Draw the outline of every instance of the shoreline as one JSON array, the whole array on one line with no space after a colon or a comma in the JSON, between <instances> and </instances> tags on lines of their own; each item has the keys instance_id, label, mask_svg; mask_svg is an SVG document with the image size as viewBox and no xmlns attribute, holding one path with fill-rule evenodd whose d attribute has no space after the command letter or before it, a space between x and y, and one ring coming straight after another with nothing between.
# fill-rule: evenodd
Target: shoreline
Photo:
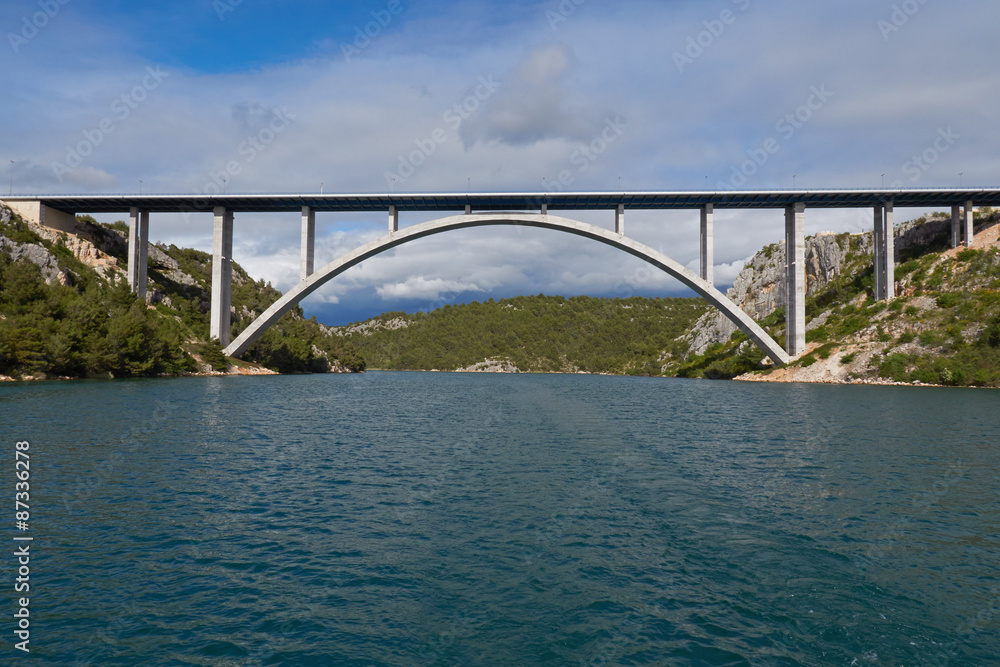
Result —
<instances>
[{"instance_id":1,"label":"shoreline","mask_svg":"<svg viewBox=\"0 0 1000 667\"><path fill-rule=\"evenodd\" d=\"M705 378L681 378L677 376L634 376L629 374L548 371L544 372L528 371L459 370L452 371L437 369L393 369L369 368L360 372L296 373L281 373L265 368L244 368L233 366L230 372L209 371L190 373L132 377L75 377L71 376L45 377L30 376L17 378L0 374L0 383L60 382L64 381L97 380L107 381L145 379L211 377L299 375L345 375L364 374L369 371L377 372L477 374L512 375L583 375L613 377L635 377L716 381ZM835 378L807 379L790 377L786 379L751 372L722 381L759 383L840 385L913 387L953 389L1000 389L992 386L929 384L918 381L900 382L883 378L861 378L852 380Z\"/></svg>"}]
</instances>

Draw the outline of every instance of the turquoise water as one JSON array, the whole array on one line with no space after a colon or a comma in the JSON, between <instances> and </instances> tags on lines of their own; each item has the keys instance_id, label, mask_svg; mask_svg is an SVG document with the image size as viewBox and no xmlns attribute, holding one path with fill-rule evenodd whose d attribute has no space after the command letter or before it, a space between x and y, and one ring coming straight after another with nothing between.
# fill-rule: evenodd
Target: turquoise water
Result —
<instances>
[{"instance_id":1,"label":"turquoise water","mask_svg":"<svg viewBox=\"0 0 1000 667\"><path fill-rule=\"evenodd\" d=\"M0 387L0 421L12 462L15 440L31 441L32 505L31 656L46 665L983 665L1000 663L1000 394L991 391L755 384L613 377L372 372L361 376L280 376L34 384ZM5 557L2 606L13 611L14 558ZM12 638L12 614L4 614L2 636ZM14 477L4 475L5 493L13 497Z\"/></svg>"}]
</instances>

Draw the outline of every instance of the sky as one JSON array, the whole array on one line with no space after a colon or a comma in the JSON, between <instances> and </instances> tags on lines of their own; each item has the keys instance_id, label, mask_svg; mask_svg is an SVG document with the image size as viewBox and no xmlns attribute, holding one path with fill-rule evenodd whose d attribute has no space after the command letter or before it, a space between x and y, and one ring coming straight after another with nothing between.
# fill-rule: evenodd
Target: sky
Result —
<instances>
[{"instance_id":1,"label":"sky","mask_svg":"<svg viewBox=\"0 0 1000 667\"><path fill-rule=\"evenodd\" d=\"M1 0L0 5L0 165L13 194L93 193L444 192L726 190L748 189L997 186L1000 169L1000 135L995 121L1000 100L1000 57L995 45L996 0L839 0L640 0L456 1L168 0L147 4L112 0ZM407 244L348 271L302 303L306 313L334 326L397 310L411 312L453 303L526 294L688 296L686 288L618 250L552 230L485 228L448 233ZM256 277L286 291L298 281L300 219L297 214L236 215L234 259ZM716 211L716 286L725 289L756 250L783 237L783 211ZM698 211L627 213L627 234L697 271ZM385 234L386 214L317 214L316 266ZM212 215L152 215L151 240L211 251ZM869 230L873 216L868 210L813 210L806 213L806 233ZM589 211L570 216L611 228L613 212ZM400 227L438 216L404 212ZM897 210L897 222L924 212Z\"/></svg>"}]
</instances>

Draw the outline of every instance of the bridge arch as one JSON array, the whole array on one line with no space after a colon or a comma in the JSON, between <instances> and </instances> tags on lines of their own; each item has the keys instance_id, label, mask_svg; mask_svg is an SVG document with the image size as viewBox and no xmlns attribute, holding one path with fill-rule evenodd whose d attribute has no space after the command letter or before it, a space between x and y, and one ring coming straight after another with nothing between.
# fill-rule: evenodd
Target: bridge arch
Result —
<instances>
[{"instance_id":1,"label":"bridge arch","mask_svg":"<svg viewBox=\"0 0 1000 667\"><path fill-rule=\"evenodd\" d=\"M592 225L571 219L545 214L496 212L492 213L456 215L414 225L381 237L345 254L315 272L284 295L247 327L224 351L227 356L239 357L269 328L303 299L330 280L362 262L393 248L424 237L460 229L487 226L529 226L565 232L591 239L624 251L662 270L688 286L718 309L742 331L776 363L788 363L791 357L756 322L712 285L674 260L659 252L626 236Z\"/></svg>"}]
</instances>

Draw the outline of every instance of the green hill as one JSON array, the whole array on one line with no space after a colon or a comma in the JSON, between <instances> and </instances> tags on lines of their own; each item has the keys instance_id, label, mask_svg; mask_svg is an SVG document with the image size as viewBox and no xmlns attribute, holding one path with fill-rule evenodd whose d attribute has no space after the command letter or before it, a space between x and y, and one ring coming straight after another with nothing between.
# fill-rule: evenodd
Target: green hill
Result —
<instances>
[{"instance_id":1,"label":"green hill","mask_svg":"<svg viewBox=\"0 0 1000 667\"><path fill-rule=\"evenodd\" d=\"M373 368L405 370L449 370L502 367L523 372L576 372L657 375L686 352L688 346L677 339L709 307L703 300L684 298L662 299L631 298L627 299L569 298L540 295L444 307L429 313L389 313L359 324L332 329L356 347Z\"/></svg>"},{"instance_id":2,"label":"green hill","mask_svg":"<svg viewBox=\"0 0 1000 667\"><path fill-rule=\"evenodd\" d=\"M77 217L77 234L57 232L25 221L0 203L0 375L12 377L128 377L181 374L232 367L247 369L249 364L223 358L218 342L209 341L210 255L201 251L150 245L148 303L139 302L130 291L124 277L127 226L121 222L101 226L88 216ZM330 369L362 371L365 363L347 341L326 332L315 320L305 320L300 308L284 316L243 358L279 372L322 372ZM232 298L234 336L281 294L265 282L252 280L240 266L234 265Z\"/></svg>"}]
</instances>

